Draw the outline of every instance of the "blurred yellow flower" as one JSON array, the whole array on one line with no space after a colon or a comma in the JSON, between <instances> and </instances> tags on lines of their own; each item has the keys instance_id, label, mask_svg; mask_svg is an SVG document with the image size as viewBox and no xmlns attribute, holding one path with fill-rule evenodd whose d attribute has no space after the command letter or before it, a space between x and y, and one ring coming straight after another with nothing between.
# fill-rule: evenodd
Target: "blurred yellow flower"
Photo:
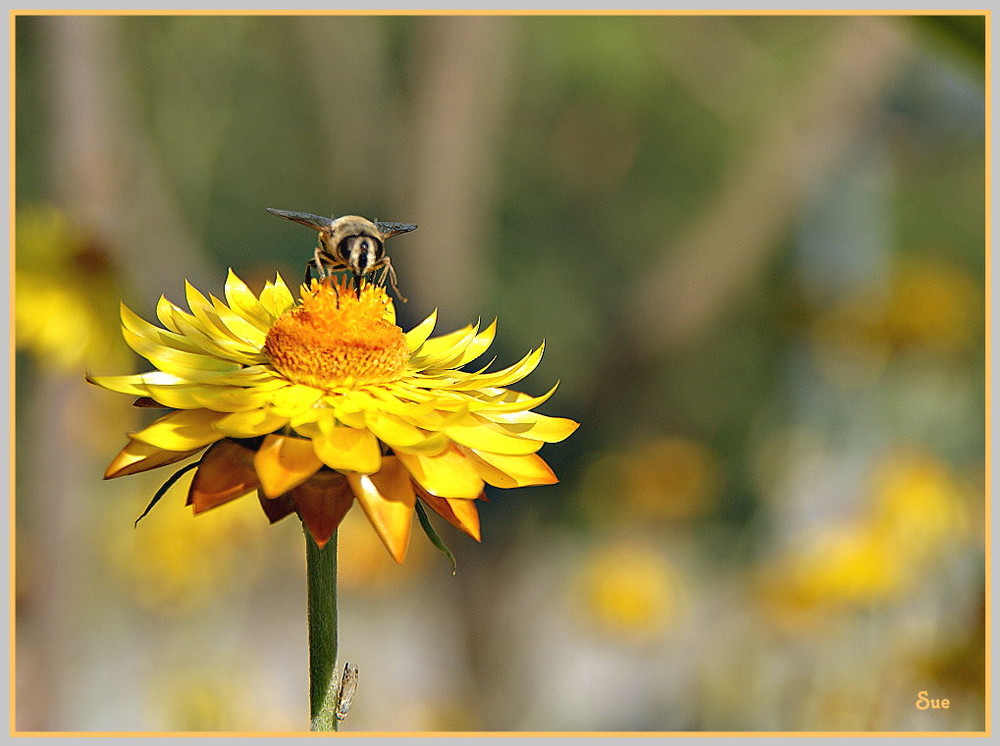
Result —
<instances>
[{"instance_id":1,"label":"blurred yellow flower","mask_svg":"<svg viewBox=\"0 0 1000 746\"><path fill-rule=\"evenodd\" d=\"M813 537L808 549L797 556L783 574L783 580L793 588L798 601L806 605L821 604L862 604L893 596L903 589L907 571L892 545L886 543L880 535L864 525L833 526Z\"/></svg>"},{"instance_id":2,"label":"blurred yellow flower","mask_svg":"<svg viewBox=\"0 0 1000 746\"><path fill-rule=\"evenodd\" d=\"M969 516L964 490L947 464L927 452L915 449L899 449L890 452L877 466L870 477L873 503L873 530L888 543L896 547L898 551L910 564L934 559L949 546L965 540L970 534Z\"/></svg>"},{"instance_id":3,"label":"blurred yellow flower","mask_svg":"<svg viewBox=\"0 0 1000 746\"><path fill-rule=\"evenodd\" d=\"M584 608L588 616L609 634L624 637L633 642L641 642L658 638L669 629L677 616L679 604L679 584L676 572L662 553L644 541L636 539L620 539L597 549L586 561L578 581Z\"/></svg>"},{"instance_id":4,"label":"blurred yellow flower","mask_svg":"<svg viewBox=\"0 0 1000 746\"><path fill-rule=\"evenodd\" d=\"M146 523L140 539L135 533L116 531L109 537L107 547L111 570L126 580L136 600L143 605L178 612L190 611L213 599L221 589L230 585L238 578L246 580L261 563L260 533L266 526L258 521L257 506L245 501L215 520L206 522L192 521L186 510L171 505L158 512L155 520Z\"/></svg>"},{"instance_id":5,"label":"blurred yellow flower","mask_svg":"<svg viewBox=\"0 0 1000 746\"><path fill-rule=\"evenodd\" d=\"M924 257L903 257L898 259L886 288L868 288L838 302L818 315L809 328L810 348L818 370L833 384L846 388L857 388L874 384L896 353L923 349L940 355L965 351L983 332L978 326L983 313L981 291L970 275L953 263Z\"/></svg>"},{"instance_id":6,"label":"blurred yellow flower","mask_svg":"<svg viewBox=\"0 0 1000 746\"><path fill-rule=\"evenodd\" d=\"M954 352L966 349L977 338L977 325L985 312L982 305L981 291L972 277L954 262L924 257L912 257L901 260L896 268L885 318L887 334L899 346L918 345L942 352Z\"/></svg>"},{"instance_id":7,"label":"blurred yellow flower","mask_svg":"<svg viewBox=\"0 0 1000 746\"><path fill-rule=\"evenodd\" d=\"M89 363L123 358L117 352L117 326L110 321L115 285L108 258L93 239L55 208L42 204L17 211L16 220L15 259L15 340L17 348L29 351L43 364L61 370L77 370Z\"/></svg>"},{"instance_id":8,"label":"blurred yellow flower","mask_svg":"<svg viewBox=\"0 0 1000 746\"><path fill-rule=\"evenodd\" d=\"M355 499L396 562L404 561L417 498L462 531L479 541L479 523L475 500L483 497L484 483L503 488L555 483L557 477L536 453L544 443L561 441L577 428L577 422L531 412L555 391L534 398L505 388L529 374L541 359L541 346L510 367L494 372L459 370L485 352L494 338L495 323L481 331L477 324L431 339L435 314L405 334L395 324L394 306L381 287L366 285L357 295L346 282L326 280L302 287L297 304L280 276L257 296L231 271L225 285L226 303L185 286L190 314L161 297L156 310L163 329L147 322L122 306L122 332L130 347L158 369L137 375L90 377L91 383L139 398L136 403L173 410L129 437L129 442L107 468L105 479L131 474L183 460L206 448L189 489L188 502L197 514L254 491L272 523L296 511L320 547L328 541Z\"/></svg>"},{"instance_id":9,"label":"blurred yellow flower","mask_svg":"<svg viewBox=\"0 0 1000 746\"><path fill-rule=\"evenodd\" d=\"M639 514L646 517L678 520L691 517L705 512L714 506L721 482L721 470L717 458L705 444L690 438L673 437L651 439L621 455L625 488L623 498Z\"/></svg>"},{"instance_id":10,"label":"blurred yellow flower","mask_svg":"<svg viewBox=\"0 0 1000 746\"><path fill-rule=\"evenodd\" d=\"M822 528L801 542L800 546L765 564L759 576L765 597L786 612L811 612L836 606L851 607L892 600L911 590L949 550L969 539L969 515L963 490L946 464L928 453L914 449L900 448L889 451L872 470L866 495L867 509L857 519Z\"/></svg>"}]
</instances>

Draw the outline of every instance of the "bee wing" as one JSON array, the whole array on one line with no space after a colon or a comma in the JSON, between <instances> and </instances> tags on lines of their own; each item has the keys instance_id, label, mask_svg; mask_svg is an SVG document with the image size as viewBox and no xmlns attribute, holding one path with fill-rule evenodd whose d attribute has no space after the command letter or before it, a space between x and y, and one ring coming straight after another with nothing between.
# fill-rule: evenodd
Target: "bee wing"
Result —
<instances>
[{"instance_id":1,"label":"bee wing","mask_svg":"<svg viewBox=\"0 0 1000 746\"><path fill-rule=\"evenodd\" d=\"M383 239L402 233L409 232L414 230L419 226L411 224L392 222L384 222L376 221L375 225L383 235Z\"/></svg>"},{"instance_id":2,"label":"bee wing","mask_svg":"<svg viewBox=\"0 0 1000 746\"><path fill-rule=\"evenodd\" d=\"M333 222L330 218L299 212L282 210L271 208L265 208L268 212L274 215L285 218L306 226L313 228L318 231L328 228Z\"/></svg>"}]
</instances>

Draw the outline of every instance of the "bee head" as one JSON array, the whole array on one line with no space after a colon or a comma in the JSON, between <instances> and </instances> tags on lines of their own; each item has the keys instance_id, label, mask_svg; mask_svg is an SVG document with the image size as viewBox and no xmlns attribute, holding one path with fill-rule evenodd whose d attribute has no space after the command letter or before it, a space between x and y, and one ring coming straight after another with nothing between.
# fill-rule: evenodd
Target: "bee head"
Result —
<instances>
[{"instance_id":1,"label":"bee head","mask_svg":"<svg viewBox=\"0 0 1000 746\"><path fill-rule=\"evenodd\" d=\"M348 236L340 240L337 251L339 255L343 257L351 270L356 276L362 276L373 269L381 265L381 261L384 256L384 247L380 239L374 236L362 234Z\"/></svg>"},{"instance_id":2,"label":"bee head","mask_svg":"<svg viewBox=\"0 0 1000 746\"><path fill-rule=\"evenodd\" d=\"M364 218L357 216L344 216L332 222L326 236L321 235L321 240L326 239L330 253L341 258L354 274L359 277L382 265L385 254L383 239L383 234L375 224Z\"/></svg>"}]
</instances>

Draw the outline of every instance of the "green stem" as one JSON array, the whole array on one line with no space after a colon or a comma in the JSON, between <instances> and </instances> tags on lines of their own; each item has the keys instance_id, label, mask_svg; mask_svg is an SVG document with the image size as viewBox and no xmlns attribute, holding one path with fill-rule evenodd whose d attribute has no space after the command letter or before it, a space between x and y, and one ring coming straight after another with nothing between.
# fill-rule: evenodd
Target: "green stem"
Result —
<instances>
[{"instance_id":1,"label":"green stem","mask_svg":"<svg viewBox=\"0 0 1000 746\"><path fill-rule=\"evenodd\" d=\"M318 547L308 530L305 530L306 540L308 610L308 628L311 731L337 731L338 722L336 715L339 683L336 677L337 639L337 536L336 532L322 549Z\"/></svg>"}]
</instances>

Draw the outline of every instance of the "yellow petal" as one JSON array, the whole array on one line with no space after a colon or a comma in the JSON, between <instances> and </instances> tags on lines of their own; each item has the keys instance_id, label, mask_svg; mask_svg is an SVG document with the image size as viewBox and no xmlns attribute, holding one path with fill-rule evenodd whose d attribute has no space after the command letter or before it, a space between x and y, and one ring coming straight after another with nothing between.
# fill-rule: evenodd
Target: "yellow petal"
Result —
<instances>
[{"instance_id":1,"label":"yellow petal","mask_svg":"<svg viewBox=\"0 0 1000 746\"><path fill-rule=\"evenodd\" d=\"M371 387L366 392L370 398L372 403L367 409L373 409L395 415L401 415L412 422L414 418L434 411L437 405L438 398L432 392L426 392L414 387L395 382Z\"/></svg>"},{"instance_id":2,"label":"yellow petal","mask_svg":"<svg viewBox=\"0 0 1000 746\"><path fill-rule=\"evenodd\" d=\"M479 497L483 491L484 483L471 462L455 448L451 447L439 454L433 456L413 455L402 452L396 452L397 457L405 466L414 479L431 494L439 497L450 498L473 499Z\"/></svg>"},{"instance_id":3,"label":"yellow petal","mask_svg":"<svg viewBox=\"0 0 1000 746\"><path fill-rule=\"evenodd\" d=\"M290 425L296 434L305 439L310 440L323 436L318 423L318 418L314 418L301 422L290 421Z\"/></svg>"},{"instance_id":4,"label":"yellow petal","mask_svg":"<svg viewBox=\"0 0 1000 746\"><path fill-rule=\"evenodd\" d=\"M323 465L314 452L313 444L308 440L271 434L265 437L254 457L254 465L264 494L270 498L276 497L298 486L314 475Z\"/></svg>"},{"instance_id":5,"label":"yellow petal","mask_svg":"<svg viewBox=\"0 0 1000 746\"><path fill-rule=\"evenodd\" d=\"M446 397L438 397L436 404L438 405L435 409L404 417L407 421L426 430L435 431L441 431L448 427L464 424L469 424L469 411L463 402L454 410L448 409L454 402L446 400ZM473 424L479 424L476 420Z\"/></svg>"},{"instance_id":6,"label":"yellow petal","mask_svg":"<svg viewBox=\"0 0 1000 746\"><path fill-rule=\"evenodd\" d=\"M174 311L179 309L163 295L161 295L157 301L156 314L161 324L166 328L174 332L178 331L174 325L173 320Z\"/></svg>"},{"instance_id":7,"label":"yellow petal","mask_svg":"<svg viewBox=\"0 0 1000 746\"><path fill-rule=\"evenodd\" d=\"M503 426L506 430L515 434L520 437L551 443L562 441L571 434L579 427L579 423L569 419L547 416L532 412L511 412L513 413L484 414L483 416L492 421Z\"/></svg>"},{"instance_id":8,"label":"yellow petal","mask_svg":"<svg viewBox=\"0 0 1000 746\"><path fill-rule=\"evenodd\" d=\"M284 282L280 275L276 275L275 281L266 283L260 297L260 304L273 319L277 318L294 305L294 299L291 292Z\"/></svg>"},{"instance_id":9,"label":"yellow petal","mask_svg":"<svg viewBox=\"0 0 1000 746\"><path fill-rule=\"evenodd\" d=\"M253 451L230 440L224 440L211 447L206 453L192 480L187 503L193 507L196 514L218 506L258 488L258 480L253 465Z\"/></svg>"},{"instance_id":10,"label":"yellow petal","mask_svg":"<svg viewBox=\"0 0 1000 746\"><path fill-rule=\"evenodd\" d=\"M381 450L377 438L368 430L337 426L329 426L325 420L320 420L318 431L312 438L316 455L331 469L369 474L379 471L382 466Z\"/></svg>"},{"instance_id":11,"label":"yellow petal","mask_svg":"<svg viewBox=\"0 0 1000 746\"><path fill-rule=\"evenodd\" d=\"M496 412L512 412L527 411L536 408L548 400L560 386L558 381L551 389L539 396L533 397L523 393L504 388L490 387L485 387L481 390L469 392L469 396L474 397L474 401L470 405L470 410L480 412L488 416Z\"/></svg>"},{"instance_id":12,"label":"yellow petal","mask_svg":"<svg viewBox=\"0 0 1000 746\"><path fill-rule=\"evenodd\" d=\"M244 367L232 374L221 374L212 382L223 382L228 384L244 386L259 386L268 385L278 388L287 384L288 380L268 364L257 364L252 366Z\"/></svg>"},{"instance_id":13,"label":"yellow petal","mask_svg":"<svg viewBox=\"0 0 1000 746\"><path fill-rule=\"evenodd\" d=\"M345 390L324 396L323 402L340 422L349 427L357 429L365 429L364 412L371 408L371 397L364 391L356 391Z\"/></svg>"},{"instance_id":14,"label":"yellow petal","mask_svg":"<svg viewBox=\"0 0 1000 746\"><path fill-rule=\"evenodd\" d=\"M304 437L311 438L313 434L305 432L308 428L313 427L319 419L333 415L332 411L327 408L319 406L315 406L301 410L293 416L289 417L289 425Z\"/></svg>"},{"instance_id":15,"label":"yellow petal","mask_svg":"<svg viewBox=\"0 0 1000 746\"><path fill-rule=\"evenodd\" d=\"M149 341L153 343L191 352L200 352L198 347L179 333L162 329L146 321L129 309L123 302L120 306L120 315L123 327L136 336Z\"/></svg>"},{"instance_id":16,"label":"yellow petal","mask_svg":"<svg viewBox=\"0 0 1000 746\"><path fill-rule=\"evenodd\" d=\"M430 434L406 422L401 418L375 410L365 411L365 422L367 429L383 442L392 447L400 446L404 447L418 445L427 439Z\"/></svg>"},{"instance_id":17,"label":"yellow petal","mask_svg":"<svg viewBox=\"0 0 1000 746\"><path fill-rule=\"evenodd\" d=\"M538 365L543 355L544 343L538 348L530 352L518 362L500 371L494 373L471 376L464 380L453 384L452 388L459 390L479 389L485 387L504 387L522 379L531 373Z\"/></svg>"},{"instance_id":18,"label":"yellow petal","mask_svg":"<svg viewBox=\"0 0 1000 746\"><path fill-rule=\"evenodd\" d=\"M197 406L221 412L240 412L262 408L270 401L277 389L287 384L276 380L273 385L269 382L251 387L206 384L192 387L188 391L191 397L197 402Z\"/></svg>"},{"instance_id":19,"label":"yellow petal","mask_svg":"<svg viewBox=\"0 0 1000 746\"><path fill-rule=\"evenodd\" d=\"M468 325L450 333L427 340L413 355L411 359L411 365L419 370L449 368L457 362L468 345L474 340L478 333L478 323L476 326Z\"/></svg>"},{"instance_id":20,"label":"yellow petal","mask_svg":"<svg viewBox=\"0 0 1000 746\"><path fill-rule=\"evenodd\" d=\"M263 307L258 299L243 281L230 268L224 288L225 296L230 308L237 314L261 330L266 331L273 320Z\"/></svg>"},{"instance_id":21,"label":"yellow petal","mask_svg":"<svg viewBox=\"0 0 1000 746\"><path fill-rule=\"evenodd\" d=\"M138 375L110 376L88 376L85 377L88 382L109 390L134 396L143 396L149 394L142 382L142 377Z\"/></svg>"},{"instance_id":22,"label":"yellow petal","mask_svg":"<svg viewBox=\"0 0 1000 746\"><path fill-rule=\"evenodd\" d=\"M161 405L174 409L193 409L204 408L199 399L194 395L196 390L206 388L200 384L185 384L165 386L146 385L147 395Z\"/></svg>"},{"instance_id":23,"label":"yellow petal","mask_svg":"<svg viewBox=\"0 0 1000 746\"><path fill-rule=\"evenodd\" d=\"M169 451L185 451L194 450L222 439L225 435L213 427L214 423L225 415L203 409L181 410L168 413L142 430L129 434L132 439Z\"/></svg>"},{"instance_id":24,"label":"yellow petal","mask_svg":"<svg viewBox=\"0 0 1000 746\"><path fill-rule=\"evenodd\" d=\"M250 410L228 413L215 420L213 424L216 430L227 436L237 438L249 438L272 433L288 424L288 418L276 415L265 409L253 409Z\"/></svg>"},{"instance_id":25,"label":"yellow petal","mask_svg":"<svg viewBox=\"0 0 1000 746\"><path fill-rule=\"evenodd\" d=\"M291 384L277 390L270 399L269 408L274 414L286 417L290 419L299 415L305 410L309 409L325 394L322 390L309 386L298 384Z\"/></svg>"},{"instance_id":26,"label":"yellow petal","mask_svg":"<svg viewBox=\"0 0 1000 746\"><path fill-rule=\"evenodd\" d=\"M232 341L246 343L243 339L234 333L224 324L214 308L212 303L189 282L185 279L185 293L188 306L194 316L201 324L204 329L213 329L218 335L223 335Z\"/></svg>"},{"instance_id":27,"label":"yellow petal","mask_svg":"<svg viewBox=\"0 0 1000 746\"><path fill-rule=\"evenodd\" d=\"M440 498L418 489L420 499L448 522L477 541L481 541L480 524L476 500L458 499L450 499Z\"/></svg>"},{"instance_id":28,"label":"yellow petal","mask_svg":"<svg viewBox=\"0 0 1000 746\"><path fill-rule=\"evenodd\" d=\"M555 484L558 479L544 460L536 454L513 456L477 451L470 451L470 458L480 476L490 485L502 488L512 488L535 485Z\"/></svg>"},{"instance_id":29,"label":"yellow petal","mask_svg":"<svg viewBox=\"0 0 1000 746\"><path fill-rule=\"evenodd\" d=\"M334 412L337 420L347 427L361 430L365 429L365 419L363 411L344 410L339 407L335 407Z\"/></svg>"},{"instance_id":30,"label":"yellow petal","mask_svg":"<svg viewBox=\"0 0 1000 746\"><path fill-rule=\"evenodd\" d=\"M166 405L175 408L193 408L197 407L212 408L204 405L201 399L195 396L193 392L200 391L212 392L219 391L222 387L214 385L192 383L190 379L161 371L156 370L139 374L124 376L86 376L87 381L107 389L136 396L149 396L154 399L163 388L178 388L185 391L190 399L197 402L191 406L182 406Z\"/></svg>"},{"instance_id":31,"label":"yellow petal","mask_svg":"<svg viewBox=\"0 0 1000 746\"><path fill-rule=\"evenodd\" d=\"M463 352L455 367L459 367L468 363L475 359L485 352L493 342L496 333L497 321L495 320L484 330L479 332L470 342Z\"/></svg>"},{"instance_id":32,"label":"yellow petal","mask_svg":"<svg viewBox=\"0 0 1000 746\"><path fill-rule=\"evenodd\" d=\"M347 478L355 496L382 542L396 561L402 563L406 555L411 531L415 500L415 496L409 475L396 458L388 457L383 460L383 469L377 474L369 475L349 473Z\"/></svg>"},{"instance_id":33,"label":"yellow petal","mask_svg":"<svg viewBox=\"0 0 1000 746\"><path fill-rule=\"evenodd\" d=\"M174 325L188 342L204 353L228 360L234 360L248 365L266 361L266 357L260 353L260 349L244 341L239 341L232 339L232 335L215 330L214 325L206 326L194 316L178 311L174 311Z\"/></svg>"},{"instance_id":34,"label":"yellow petal","mask_svg":"<svg viewBox=\"0 0 1000 746\"><path fill-rule=\"evenodd\" d=\"M268 365L258 364L253 366L240 367L233 371L225 372L186 370L175 377L182 378L187 382L197 382L220 386L252 387L257 388L270 387L270 391L285 385L289 382Z\"/></svg>"},{"instance_id":35,"label":"yellow petal","mask_svg":"<svg viewBox=\"0 0 1000 746\"><path fill-rule=\"evenodd\" d=\"M461 421L443 428L443 432L455 442L471 448L507 455L524 455L535 452L541 447L542 441L523 438L501 425L495 424L473 414L465 416Z\"/></svg>"},{"instance_id":36,"label":"yellow petal","mask_svg":"<svg viewBox=\"0 0 1000 746\"><path fill-rule=\"evenodd\" d=\"M180 461L197 453L199 449L184 451L167 451L139 441L130 440L109 465L104 475L104 479L109 479L141 472Z\"/></svg>"},{"instance_id":37,"label":"yellow petal","mask_svg":"<svg viewBox=\"0 0 1000 746\"><path fill-rule=\"evenodd\" d=\"M438 455L451 446L452 442L447 436L442 433L427 434L429 435L423 440L406 446L396 445L392 446L392 450L398 454L400 453L412 455L431 456Z\"/></svg>"},{"instance_id":38,"label":"yellow petal","mask_svg":"<svg viewBox=\"0 0 1000 746\"><path fill-rule=\"evenodd\" d=\"M436 323L437 315L436 310L417 326L405 333L408 348L411 353L418 349L427 339L433 330Z\"/></svg>"},{"instance_id":39,"label":"yellow petal","mask_svg":"<svg viewBox=\"0 0 1000 746\"><path fill-rule=\"evenodd\" d=\"M230 360L225 360L208 354L191 352L151 341L137 335L123 327L122 334L127 344L138 354L144 357L161 370L179 375L186 376L200 372L205 373L236 372L242 367L240 363Z\"/></svg>"},{"instance_id":40,"label":"yellow petal","mask_svg":"<svg viewBox=\"0 0 1000 746\"><path fill-rule=\"evenodd\" d=\"M210 296L212 305L221 322L235 335L252 345L262 347L266 339L267 328L262 328L248 321L235 312L214 296Z\"/></svg>"}]
</instances>

